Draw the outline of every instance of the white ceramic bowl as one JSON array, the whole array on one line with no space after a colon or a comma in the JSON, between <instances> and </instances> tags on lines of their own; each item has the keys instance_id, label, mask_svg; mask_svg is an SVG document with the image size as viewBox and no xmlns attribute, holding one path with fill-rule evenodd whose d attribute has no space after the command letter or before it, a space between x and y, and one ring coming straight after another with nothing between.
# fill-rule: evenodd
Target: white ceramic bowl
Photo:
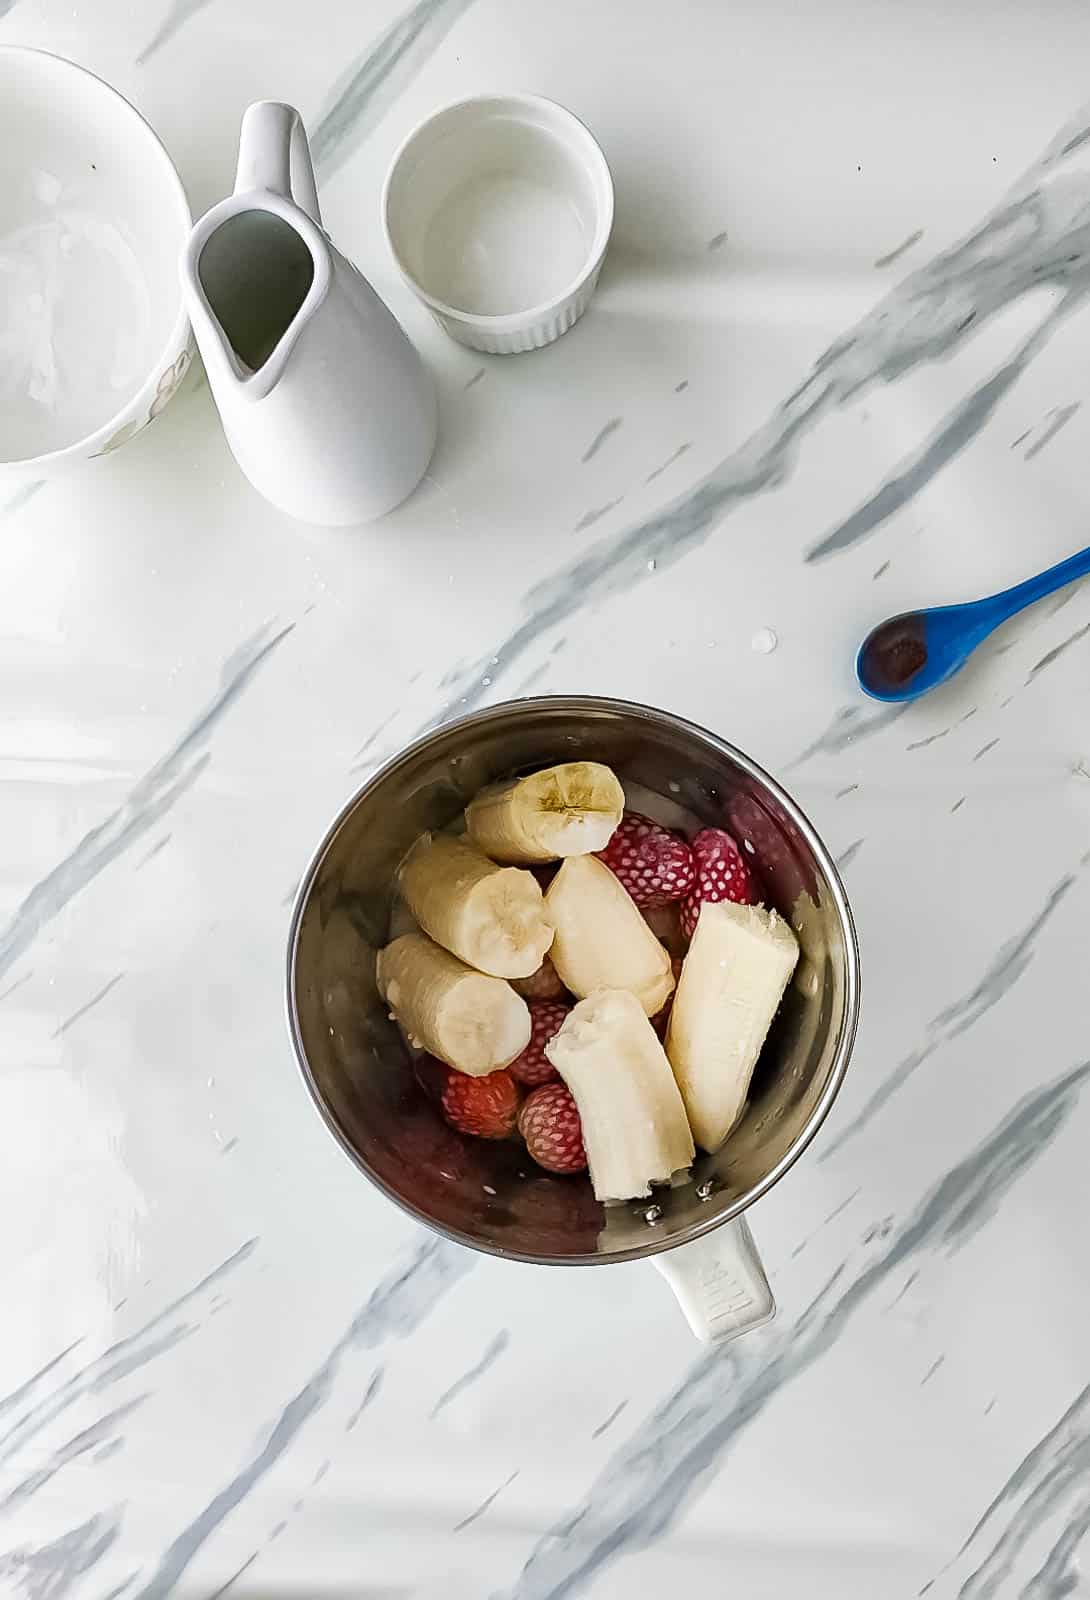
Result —
<instances>
[{"instance_id":1,"label":"white ceramic bowl","mask_svg":"<svg viewBox=\"0 0 1090 1600\"><path fill-rule=\"evenodd\" d=\"M181 180L158 137L128 101L90 72L62 58L22 47L0 46L0 474L43 469L113 450L160 413L180 383L189 362L189 328L182 301L177 262L192 222Z\"/></svg>"},{"instance_id":2,"label":"white ceramic bowl","mask_svg":"<svg viewBox=\"0 0 1090 1600\"><path fill-rule=\"evenodd\" d=\"M604 154L586 127L569 111L549 100L529 94L471 98L445 108L420 125L398 150L385 184L381 209L387 238L404 278L446 331L459 342L488 353L507 354L538 348L555 340L579 319L593 294L613 222L613 185Z\"/></svg>"}]
</instances>

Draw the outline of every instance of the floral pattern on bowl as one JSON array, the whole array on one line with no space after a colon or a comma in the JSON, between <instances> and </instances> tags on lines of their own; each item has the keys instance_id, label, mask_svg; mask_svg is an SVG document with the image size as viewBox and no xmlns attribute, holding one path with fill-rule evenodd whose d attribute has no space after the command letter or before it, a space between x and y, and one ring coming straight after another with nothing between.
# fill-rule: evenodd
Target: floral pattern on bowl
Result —
<instances>
[{"instance_id":1,"label":"floral pattern on bowl","mask_svg":"<svg viewBox=\"0 0 1090 1600\"><path fill-rule=\"evenodd\" d=\"M160 414L179 390L191 365L191 354L188 348L182 351L178 357L159 378L154 396L146 417L131 419L115 432L100 450L94 453L96 458L112 453L132 438Z\"/></svg>"}]
</instances>

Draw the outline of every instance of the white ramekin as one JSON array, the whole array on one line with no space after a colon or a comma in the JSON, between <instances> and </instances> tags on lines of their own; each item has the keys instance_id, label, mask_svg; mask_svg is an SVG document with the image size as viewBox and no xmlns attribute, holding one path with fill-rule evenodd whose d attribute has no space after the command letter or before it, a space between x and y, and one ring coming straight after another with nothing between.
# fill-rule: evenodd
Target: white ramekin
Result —
<instances>
[{"instance_id":1,"label":"white ramekin","mask_svg":"<svg viewBox=\"0 0 1090 1600\"><path fill-rule=\"evenodd\" d=\"M417 127L402 144L393 161L382 194L382 216L387 239L403 277L449 335L463 344L494 355L522 352L548 345L573 326L586 308L598 280L613 221L613 184L601 147L580 120L560 105L536 95L515 94L471 98L444 108Z\"/></svg>"}]
</instances>

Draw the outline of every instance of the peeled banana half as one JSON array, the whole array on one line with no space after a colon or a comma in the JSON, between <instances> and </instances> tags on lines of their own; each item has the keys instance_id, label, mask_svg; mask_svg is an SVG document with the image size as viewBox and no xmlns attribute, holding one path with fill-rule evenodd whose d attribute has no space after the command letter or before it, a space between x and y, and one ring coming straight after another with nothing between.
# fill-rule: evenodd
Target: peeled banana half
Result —
<instances>
[{"instance_id":1,"label":"peeled banana half","mask_svg":"<svg viewBox=\"0 0 1090 1600\"><path fill-rule=\"evenodd\" d=\"M445 834L425 834L417 841L399 868L398 881L402 896L419 925L434 940L470 966L495 977L524 979L537 972L553 940L553 928L546 918L541 888L529 870L499 866L464 841Z\"/></svg>"},{"instance_id":2,"label":"peeled banana half","mask_svg":"<svg viewBox=\"0 0 1090 1600\"><path fill-rule=\"evenodd\" d=\"M570 1090L577 1104L594 1192L599 1201L620 1200L648 1195L652 1183L666 1182L677 1172L689 1167L694 1157L694 1146L681 1097L664 1050L638 1000L625 990L601 990L576 1005L557 1034L545 1045L545 1053Z\"/></svg>"},{"instance_id":3,"label":"peeled banana half","mask_svg":"<svg viewBox=\"0 0 1090 1600\"><path fill-rule=\"evenodd\" d=\"M466 826L469 839L477 848L498 862L521 864L540 863L604 849L622 818L625 800L620 781L607 766L586 760L556 765L522 778L483 789L466 808Z\"/></svg>"},{"instance_id":4,"label":"peeled banana half","mask_svg":"<svg viewBox=\"0 0 1090 1600\"><path fill-rule=\"evenodd\" d=\"M525 1048L530 1039L531 1017L527 1004L504 980L476 972L422 933L401 936L378 953L376 981L392 1015L413 1044L423 1048L453 1068L472 1076L482 1076L509 1065Z\"/></svg>"},{"instance_id":5,"label":"peeled banana half","mask_svg":"<svg viewBox=\"0 0 1090 1600\"><path fill-rule=\"evenodd\" d=\"M565 860L545 895L546 914L555 929L550 957L562 982L576 996L583 999L599 989L623 989L633 994L648 1017L660 1012L675 987L670 957L615 874L594 855L580 855Z\"/></svg>"},{"instance_id":6,"label":"peeled banana half","mask_svg":"<svg viewBox=\"0 0 1090 1600\"><path fill-rule=\"evenodd\" d=\"M721 1146L742 1112L757 1059L798 959L799 947L792 929L775 911L760 906L725 903L703 904L674 998L666 1040L666 1051L683 1098L694 1138L706 1150L713 1153Z\"/></svg>"}]
</instances>

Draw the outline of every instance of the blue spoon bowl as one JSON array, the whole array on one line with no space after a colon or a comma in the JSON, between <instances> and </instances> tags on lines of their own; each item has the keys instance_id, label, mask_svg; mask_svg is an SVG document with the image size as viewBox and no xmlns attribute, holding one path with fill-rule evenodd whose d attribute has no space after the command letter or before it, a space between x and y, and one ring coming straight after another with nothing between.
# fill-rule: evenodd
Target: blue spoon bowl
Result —
<instances>
[{"instance_id":1,"label":"blue spoon bowl","mask_svg":"<svg viewBox=\"0 0 1090 1600\"><path fill-rule=\"evenodd\" d=\"M861 688L870 696L884 702L911 702L952 677L987 636L1015 614L1090 572L1090 547L1012 588L971 603L929 608L899 614L879 624L863 641L856 658L856 675Z\"/></svg>"}]
</instances>

